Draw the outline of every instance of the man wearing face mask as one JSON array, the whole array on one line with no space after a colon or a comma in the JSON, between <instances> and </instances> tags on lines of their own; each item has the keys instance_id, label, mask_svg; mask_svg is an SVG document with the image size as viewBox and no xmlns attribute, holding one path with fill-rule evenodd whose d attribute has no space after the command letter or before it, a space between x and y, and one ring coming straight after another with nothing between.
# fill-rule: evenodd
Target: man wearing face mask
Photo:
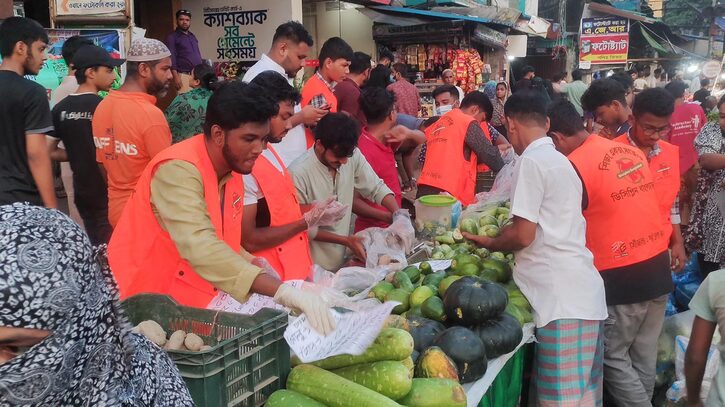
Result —
<instances>
[{"instance_id":1,"label":"man wearing face mask","mask_svg":"<svg viewBox=\"0 0 725 407\"><path fill-rule=\"evenodd\" d=\"M459 108L455 87L447 84L436 89L433 93L441 118L433 125L426 129L427 144L426 157L418 183L417 197L445 192L455 197L464 205L473 203L475 196L477 164L484 164L492 171L499 171L504 164L498 148L492 144L480 123L487 118L487 108L482 101L488 97L476 90L465 97Z\"/></svg>"},{"instance_id":2,"label":"man wearing face mask","mask_svg":"<svg viewBox=\"0 0 725 407\"><path fill-rule=\"evenodd\" d=\"M333 329L334 321L325 301L315 294L303 291L280 281L266 261L251 255L242 247L243 186L239 174L249 174L263 150L270 131L270 119L278 113L278 105L252 85L236 81L223 84L209 99L203 133L176 144L158 154L144 170L109 243L109 263L119 286L121 300L144 291L169 295L180 304L200 308L211 307L223 292L242 304L252 292L272 297L277 303L305 313L314 329L326 335ZM289 106L283 114L289 116Z\"/></svg>"},{"instance_id":3,"label":"man wearing face mask","mask_svg":"<svg viewBox=\"0 0 725 407\"><path fill-rule=\"evenodd\" d=\"M165 95L173 78L171 70L171 54L168 48L159 40L143 38L133 42L127 56L127 74L124 84L116 91L112 90L106 98L98 104L92 122L93 135L96 148L96 159L100 164L107 178L108 190L108 215L111 226L115 226L145 167L160 151L171 145L171 132L163 112L155 105L157 98Z\"/></svg>"},{"instance_id":4,"label":"man wearing face mask","mask_svg":"<svg viewBox=\"0 0 725 407\"><path fill-rule=\"evenodd\" d=\"M332 226L343 217L345 211L335 210L337 206L332 205L333 197L316 203L303 215L291 176L274 147L285 137L291 127L291 121L294 105L300 101L300 93L287 82L283 76L273 71L266 71L258 75L250 84L258 88L260 93L269 97L279 105L279 111L270 121L270 130L267 147L256 162L252 173L243 175L244 185L244 208L242 222L243 247L256 256L265 258L281 277L282 281L295 280L306 280L310 275L312 261L310 253L308 231L313 238L319 226Z\"/></svg>"}]
</instances>

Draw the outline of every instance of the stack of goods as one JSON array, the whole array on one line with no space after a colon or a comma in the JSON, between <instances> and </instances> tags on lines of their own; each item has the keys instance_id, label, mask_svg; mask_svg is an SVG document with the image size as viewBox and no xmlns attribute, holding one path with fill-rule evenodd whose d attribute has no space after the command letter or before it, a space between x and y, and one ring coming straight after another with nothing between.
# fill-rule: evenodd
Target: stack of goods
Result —
<instances>
[{"instance_id":1,"label":"stack of goods","mask_svg":"<svg viewBox=\"0 0 725 407\"><path fill-rule=\"evenodd\" d=\"M413 336L403 329L387 327L383 329L372 345L361 355L339 355L308 364L296 364L288 377L286 390L280 390L272 394L265 405L271 407L307 406L314 407L343 407L347 406L366 407L406 406L415 407L426 407L441 406L462 407L466 406L466 396L462 386L457 381L446 378L413 378L415 366L412 357L414 350Z\"/></svg>"},{"instance_id":2,"label":"stack of goods","mask_svg":"<svg viewBox=\"0 0 725 407\"><path fill-rule=\"evenodd\" d=\"M447 62L446 58L446 54L445 47L437 45L430 45L428 48L427 70L434 71L442 71L444 66Z\"/></svg>"},{"instance_id":3,"label":"stack of goods","mask_svg":"<svg viewBox=\"0 0 725 407\"><path fill-rule=\"evenodd\" d=\"M465 93L477 90L483 85L483 78L482 74L484 69L484 63L479 54L475 49L469 49L467 50L457 50L453 56L449 51L449 56L448 61L450 61L451 68L454 72L456 81Z\"/></svg>"}]
</instances>

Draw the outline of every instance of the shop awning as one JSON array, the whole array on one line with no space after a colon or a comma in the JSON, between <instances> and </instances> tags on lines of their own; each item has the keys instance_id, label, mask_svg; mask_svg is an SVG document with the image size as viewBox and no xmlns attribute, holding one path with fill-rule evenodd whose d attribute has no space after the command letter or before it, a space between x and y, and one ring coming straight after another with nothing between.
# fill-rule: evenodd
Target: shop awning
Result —
<instances>
[{"instance_id":1,"label":"shop awning","mask_svg":"<svg viewBox=\"0 0 725 407\"><path fill-rule=\"evenodd\" d=\"M513 23L505 21L496 21L490 18L481 17L473 15L463 14L458 14L450 12L446 12L435 10L424 10L405 7L385 6L370 6L371 9L384 13L391 13L399 15L404 15L408 17L412 17L434 19L459 20L468 21L484 24L496 24L504 26L512 27ZM469 9L467 8L453 7L457 9Z\"/></svg>"},{"instance_id":2,"label":"shop awning","mask_svg":"<svg viewBox=\"0 0 725 407\"><path fill-rule=\"evenodd\" d=\"M716 17L714 22L721 30L725 30L725 17Z\"/></svg>"},{"instance_id":3,"label":"shop awning","mask_svg":"<svg viewBox=\"0 0 725 407\"><path fill-rule=\"evenodd\" d=\"M648 31L641 23L638 27L643 37L648 44L655 50L660 53L665 54L670 54L675 53L671 47L666 48L659 42L652 37L647 31Z\"/></svg>"}]
</instances>

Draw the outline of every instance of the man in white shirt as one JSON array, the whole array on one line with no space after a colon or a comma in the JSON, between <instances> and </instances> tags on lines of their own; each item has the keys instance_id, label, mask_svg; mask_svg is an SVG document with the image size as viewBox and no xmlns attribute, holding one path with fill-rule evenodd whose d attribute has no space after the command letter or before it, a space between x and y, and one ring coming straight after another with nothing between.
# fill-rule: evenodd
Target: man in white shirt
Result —
<instances>
[{"instance_id":1,"label":"man in white shirt","mask_svg":"<svg viewBox=\"0 0 725 407\"><path fill-rule=\"evenodd\" d=\"M275 71L286 77L292 86L295 75L301 70L313 44L313 39L300 22L290 21L277 27L270 50L267 54L263 54L259 61L252 66L243 77L243 82L250 82L260 73L266 71ZM289 165L307 150L304 125L314 125L329 111L311 106L302 107L297 103L294 108L295 113L291 119L292 127L285 138L275 146L285 165Z\"/></svg>"},{"instance_id":2,"label":"man in white shirt","mask_svg":"<svg viewBox=\"0 0 725 407\"><path fill-rule=\"evenodd\" d=\"M603 282L593 263L593 256L585 245L586 224L581 211L582 185L577 173L565 156L555 150L553 142L547 135L549 124L546 112L546 102L541 94L521 90L509 98L504 108L509 139L516 153L521 155L516 160L511 199L512 224L502 229L499 237L491 238L465 234L466 238L493 251L514 251L516 262L513 275L515 281L532 305L537 329L537 357L536 364L537 390L536 399L541 406L576 405L589 406L600 405L602 399L603 321L608 317ZM568 369L573 364L578 369Z\"/></svg>"}]
</instances>

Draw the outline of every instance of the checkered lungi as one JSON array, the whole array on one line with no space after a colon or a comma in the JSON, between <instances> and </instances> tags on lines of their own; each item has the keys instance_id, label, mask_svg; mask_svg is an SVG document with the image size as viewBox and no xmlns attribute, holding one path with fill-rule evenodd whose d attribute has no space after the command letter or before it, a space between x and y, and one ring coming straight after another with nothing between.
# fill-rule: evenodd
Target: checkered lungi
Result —
<instances>
[{"instance_id":1,"label":"checkered lungi","mask_svg":"<svg viewBox=\"0 0 725 407\"><path fill-rule=\"evenodd\" d=\"M546 407L552 406L563 407L593 407L602 405L603 383L603 321L596 321L572 319L554 320L542 328L537 329L537 339L534 377L536 392L537 406Z\"/></svg>"}]
</instances>

